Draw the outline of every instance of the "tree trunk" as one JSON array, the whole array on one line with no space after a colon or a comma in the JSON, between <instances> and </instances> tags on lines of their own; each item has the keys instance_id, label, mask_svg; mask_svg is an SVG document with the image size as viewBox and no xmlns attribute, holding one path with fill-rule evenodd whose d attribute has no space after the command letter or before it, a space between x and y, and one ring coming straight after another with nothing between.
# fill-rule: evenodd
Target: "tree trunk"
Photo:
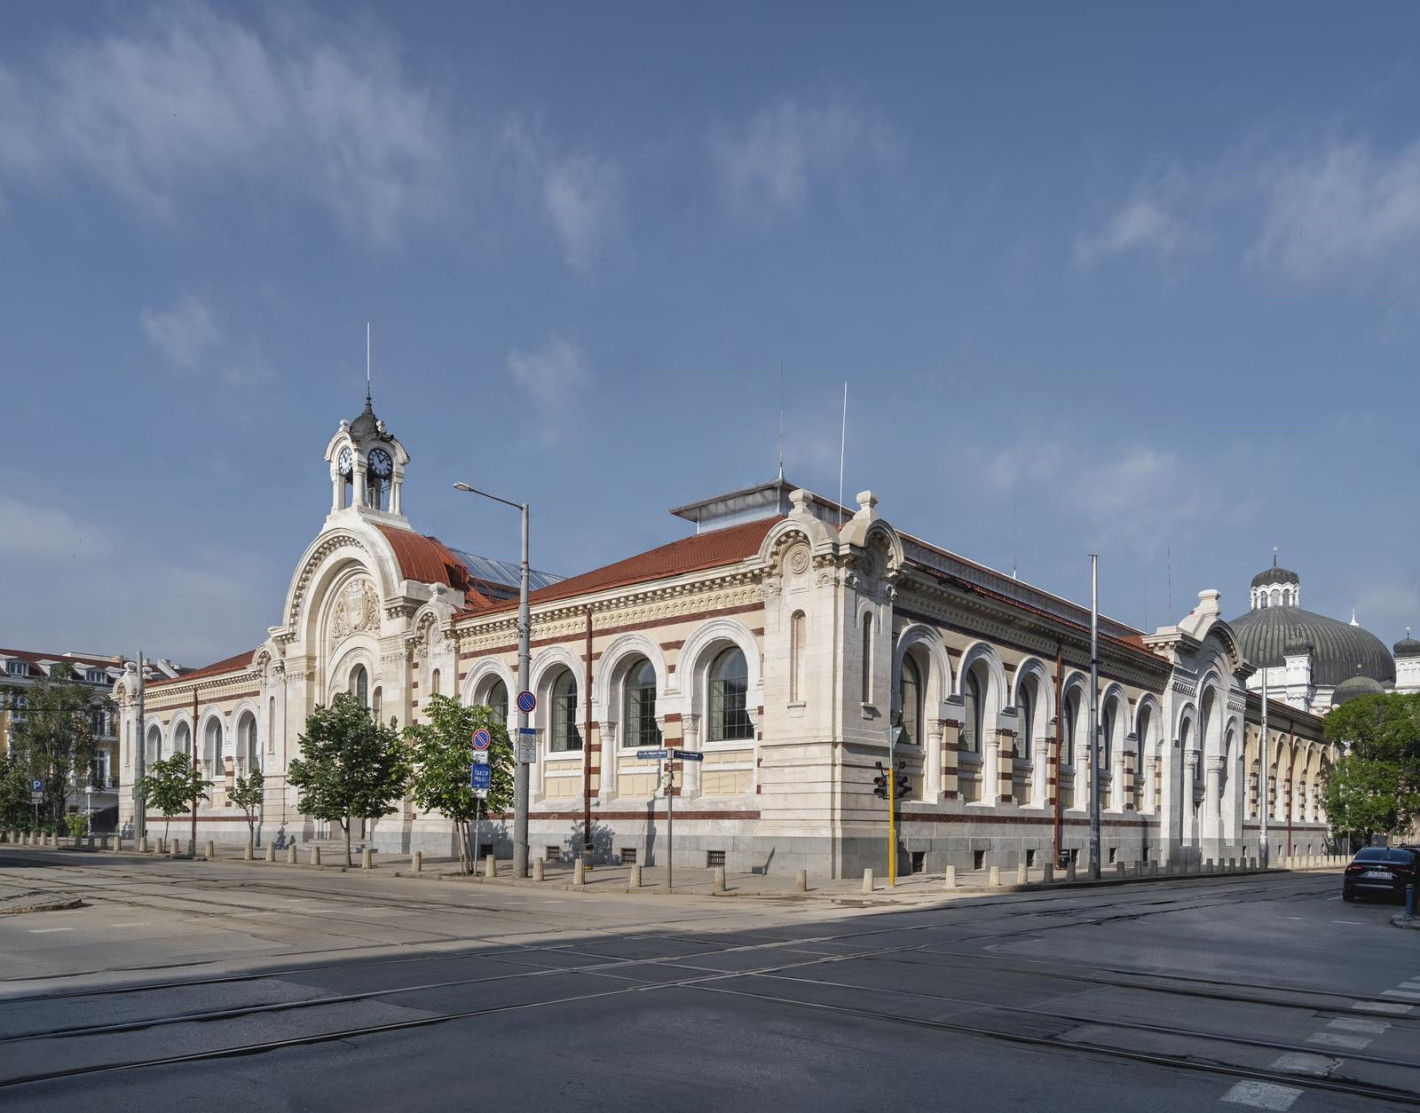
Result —
<instances>
[{"instance_id":1,"label":"tree trunk","mask_svg":"<svg viewBox=\"0 0 1420 1113\"><path fill-rule=\"evenodd\" d=\"M466 876L470 873L470 863L467 820L457 820L456 826L459 842L459 861L461 873Z\"/></svg>"},{"instance_id":2,"label":"tree trunk","mask_svg":"<svg viewBox=\"0 0 1420 1113\"><path fill-rule=\"evenodd\" d=\"M346 862L348 868L353 866L351 846L351 817L346 817L343 824L345 834L346 852Z\"/></svg>"}]
</instances>

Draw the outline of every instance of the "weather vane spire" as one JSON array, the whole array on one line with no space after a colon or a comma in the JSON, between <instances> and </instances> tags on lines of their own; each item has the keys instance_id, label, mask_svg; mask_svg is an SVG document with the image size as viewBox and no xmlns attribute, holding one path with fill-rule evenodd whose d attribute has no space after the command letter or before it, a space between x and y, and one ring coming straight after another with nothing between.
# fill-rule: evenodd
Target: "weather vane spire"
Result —
<instances>
[{"instance_id":1,"label":"weather vane spire","mask_svg":"<svg viewBox=\"0 0 1420 1113\"><path fill-rule=\"evenodd\" d=\"M367 320L366 369L366 398L367 406L371 405L371 373L370 369L371 365L370 350L370 324Z\"/></svg>"},{"instance_id":2,"label":"weather vane spire","mask_svg":"<svg viewBox=\"0 0 1420 1113\"><path fill-rule=\"evenodd\" d=\"M1273 545L1272 549L1273 557L1272 561L1272 565L1275 569L1277 566L1277 561L1278 547Z\"/></svg>"}]
</instances>

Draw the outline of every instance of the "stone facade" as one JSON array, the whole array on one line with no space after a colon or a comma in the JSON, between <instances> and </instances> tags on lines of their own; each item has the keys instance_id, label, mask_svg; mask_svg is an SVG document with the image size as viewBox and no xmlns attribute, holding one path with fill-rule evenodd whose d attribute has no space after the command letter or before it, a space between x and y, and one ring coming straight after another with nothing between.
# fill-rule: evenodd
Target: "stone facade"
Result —
<instances>
[{"instance_id":1,"label":"stone facade","mask_svg":"<svg viewBox=\"0 0 1420 1113\"><path fill-rule=\"evenodd\" d=\"M540 751L531 778L531 854L579 846L587 812L599 854L664 862L667 814L658 765L635 756L649 742L704 755L675 769L677 863L840 876L886 867L886 803L872 793L878 762L888 762L884 728L901 723L907 735L894 751L913 789L899 807L899 868L935 870L1051 861L1059 824L1061 850L1084 856L1088 841L1089 610L898 531L866 491L850 511L780 481L676 510L697 525L696 535L533 592L531 678ZM199 838L245 838L245 821L224 802L235 775L257 761L268 776L262 828L314 839L327 834L298 812L284 775L308 712L340 691L357 691L382 718L410 724L434 691L514 711L517 604L508 585L479 579L471 559L412 529L399 498L409 457L368 408L327 445L333 499L324 526L298 561L277 623L254 651L146 688L146 721L136 722L132 672L116 684L126 738L145 738L149 759L193 746L219 789L198 814ZM1260 702L1215 592L1177 625L1149 633L1100 619L1102 851L1106 862L1239 857L1256 852ZM1314 716L1274 704L1268 776L1277 822L1288 820L1297 854L1323 849L1320 774L1335 756ZM451 853L450 824L406 805L365 834L379 848ZM511 816L486 823L480 837L507 855ZM123 745L124 815L132 813L133 745ZM366 468L377 449L393 466L373 485Z\"/></svg>"}]
</instances>

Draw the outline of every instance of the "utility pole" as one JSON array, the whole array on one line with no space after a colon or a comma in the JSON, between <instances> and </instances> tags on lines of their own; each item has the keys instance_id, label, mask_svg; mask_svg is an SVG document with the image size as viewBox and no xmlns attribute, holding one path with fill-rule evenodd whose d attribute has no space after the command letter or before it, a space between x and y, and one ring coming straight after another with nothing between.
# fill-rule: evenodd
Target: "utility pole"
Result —
<instances>
[{"instance_id":1,"label":"utility pole","mask_svg":"<svg viewBox=\"0 0 1420 1113\"><path fill-rule=\"evenodd\" d=\"M137 738L135 744L134 817L135 839L143 839L146 834L146 803L142 788L142 782L146 776L145 678L143 655L140 650L137 659Z\"/></svg>"},{"instance_id":2,"label":"utility pole","mask_svg":"<svg viewBox=\"0 0 1420 1113\"><path fill-rule=\"evenodd\" d=\"M1267 665L1263 664L1262 670L1260 773L1260 802L1259 865L1264 870L1268 868L1269 850L1268 820L1269 808L1269 772L1268 685Z\"/></svg>"},{"instance_id":3,"label":"utility pole","mask_svg":"<svg viewBox=\"0 0 1420 1113\"><path fill-rule=\"evenodd\" d=\"M1101 843L1098 701L1098 555L1091 554L1092 603L1091 612L1089 733L1090 741L1090 834L1089 839L1090 873L1093 880L1101 877L1100 859Z\"/></svg>"},{"instance_id":4,"label":"utility pole","mask_svg":"<svg viewBox=\"0 0 1420 1113\"><path fill-rule=\"evenodd\" d=\"M475 488L461 482L453 484L456 490L481 496L519 510L521 514L521 547L519 604L517 621L518 645L518 694L528 691L530 680L530 627L529 504L514 502ZM530 779L528 762L524 761L521 750L529 722L529 714L518 701L518 738L515 750L514 847L513 876L520 879L526 878L528 871L528 812Z\"/></svg>"}]
</instances>

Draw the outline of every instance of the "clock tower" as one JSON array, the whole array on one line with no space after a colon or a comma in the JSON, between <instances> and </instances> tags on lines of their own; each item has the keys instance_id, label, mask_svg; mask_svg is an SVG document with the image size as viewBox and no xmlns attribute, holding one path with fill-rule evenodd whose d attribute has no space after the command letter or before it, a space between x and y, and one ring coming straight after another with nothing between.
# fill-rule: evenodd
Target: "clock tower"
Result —
<instances>
[{"instance_id":1,"label":"clock tower","mask_svg":"<svg viewBox=\"0 0 1420 1113\"><path fill-rule=\"evenodd\" d=\"M332 488L331 517L353 514L389 525L410 528L402 508L402 490L408 454L373 411L368 388L364 408L354 421L341 421L339 429L328 444L323 457L329 465Z\"/></svg>"}]
</instances>

